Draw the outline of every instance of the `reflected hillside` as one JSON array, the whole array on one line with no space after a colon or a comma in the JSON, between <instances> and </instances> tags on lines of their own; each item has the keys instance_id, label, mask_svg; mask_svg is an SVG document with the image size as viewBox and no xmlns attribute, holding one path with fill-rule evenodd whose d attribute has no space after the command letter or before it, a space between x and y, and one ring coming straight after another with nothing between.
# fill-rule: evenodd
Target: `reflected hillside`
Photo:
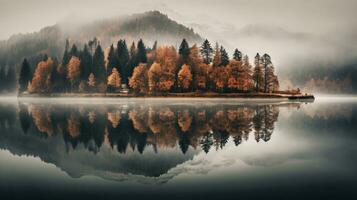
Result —
<instances>
[{"instance_id":1,"label":"reflected hillside","mask_svg":"<svg viewBox=\"0 0 357 200\"><path fill-rule=\"evenodd\" d=\"M38 157L45 162L54 164L73 177L80 177L86 175L93 175L117 181L138 179L143 182L165 182L176 175L168 172L179 165L193 159L194 156L201 152L221 151L230 143L238 148L240 144L250 140L257 142L268 142L274 138L274 131L281 107L292 108L300 108L300 103L255 103L249 104L220 103L197 104L175 103L154 103L142 102L115 104L60 104L25 102L20 102L16 104L2 102L0 106L0 148L9 151L13 154Z\"/></svg>"}]
</instances>

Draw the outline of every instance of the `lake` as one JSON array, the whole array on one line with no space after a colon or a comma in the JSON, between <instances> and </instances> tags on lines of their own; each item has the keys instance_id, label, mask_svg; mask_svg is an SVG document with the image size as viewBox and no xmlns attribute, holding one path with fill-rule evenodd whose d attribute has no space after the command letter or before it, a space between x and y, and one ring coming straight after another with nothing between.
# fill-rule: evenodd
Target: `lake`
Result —
<instances>
[{"instance_id":1,"label":"lake","mask_svg":"<svg viewBox=\"0 0 357 200\"><path fill-rule=\"evenodd\" d=\"M53 99L40 98L32 99L0 98L0 192L4 199L76 199L81 198L96 199L247 199L275 198L280 199L342 199L353 198L357 193L357 98L353 97L317 97L314 102L300 102L279 100L195 99Z\"/></svg>"}]
</instances>

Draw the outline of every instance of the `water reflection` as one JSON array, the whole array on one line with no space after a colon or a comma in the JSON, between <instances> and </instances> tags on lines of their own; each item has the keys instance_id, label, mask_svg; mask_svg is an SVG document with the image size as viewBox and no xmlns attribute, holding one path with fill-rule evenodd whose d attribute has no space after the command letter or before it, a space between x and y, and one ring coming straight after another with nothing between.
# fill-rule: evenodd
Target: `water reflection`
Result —
<instances>
[{"instance_id":1,"label":"water reflection","mask_svg":"<svg viewBox=\"0 0 357 200\"><path fill-rule=\"evenodd\" d=\"M234 141L237 146L244 141L248 140L251 133L257 142L267 142L271 139L274 129L274 125L278 118L279 112L279 105L265 105L243 106L228 105L220 106L197 106L179 105L161 106L157 105L141 106L116 105L106 106L100 105L96 106L80 105L81 106L25 104L19 103L19 119L24 133L46 138L61 134L66 144L75 150L79 144L83 144L86 149L94 153L99 152L101 147L106 144L120 153L126 153L128 148L143 154L147 146L152 146L154 150L172 148L178 145L184 155L190 146L195 149L199 148L207 153L213 148L217 150L222 149L230 138ZM4 113L11 108L0 108ZM8 119L0 119L2 124L6 123ZM9 113L17 113L9 110Z\"/></svg>"}]
</instances>

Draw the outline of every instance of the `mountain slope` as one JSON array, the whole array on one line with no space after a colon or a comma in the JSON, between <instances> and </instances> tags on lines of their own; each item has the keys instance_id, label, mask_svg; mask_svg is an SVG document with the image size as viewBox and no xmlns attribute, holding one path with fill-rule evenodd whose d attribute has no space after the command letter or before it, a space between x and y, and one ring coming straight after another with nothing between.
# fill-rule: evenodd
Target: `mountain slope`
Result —
<instances>
[{"instance_id":1,"label":"mountain slope","mask_svg":"<svg viewBox=\"0 0 357 200\"><path fill-rule=\"evenodd\" d=\"M162 44L169 44L178 46L184 37L191 42L201 42L202 38L191 29L180 24L172 20L167 16L157 11L144 12L146 13L137 14L87 23L81 24L74 27L65 22L43 28L38 32L27 34L20 34L12 36L6 41L0 41L0 66L10 66L19 64L24 57L32 57L42 53L46 53L55 56L60 57L63 51L66 38L70 39L70 43L77 43L80 47L89 40L96 37L100 40L103 47L108 47L111 43L115 43L120 39L126 39L128 44L142 38L147 46L152 45L156 40Z\"/></svg>"}]
</instances>

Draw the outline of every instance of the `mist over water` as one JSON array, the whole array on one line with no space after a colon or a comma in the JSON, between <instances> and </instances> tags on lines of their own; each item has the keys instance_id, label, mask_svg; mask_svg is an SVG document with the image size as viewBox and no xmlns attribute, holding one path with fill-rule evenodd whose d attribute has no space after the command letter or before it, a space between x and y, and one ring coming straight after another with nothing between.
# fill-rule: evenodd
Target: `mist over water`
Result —
<instances>
[{"instance_id":1,"label":"mist over water","mask_svg":"<svg viewBox=\"0 0 357 200\"><path fill-rule=\"evenodd\" d=\"M357 153L355 131L357 119L357 102L355 97L318 98L312 103L281 101L245 100L169 99L86 99L19 99L1 98L0 103L0 186L2 194L19 198L24 196L54 198L62 199L67 196L74 198L102 198L104 193L106 198L120 197L142 198L153 194L157 199L167 198L179 199L184 197L213 199L232 198L239 196L247 198L299 198L303 196L308 199L328 197L345 198L355 194L357 176L355 170L357 163L353 156ZM294 193L298 187L300 193Z\"/></svg>"}]
</instances>

